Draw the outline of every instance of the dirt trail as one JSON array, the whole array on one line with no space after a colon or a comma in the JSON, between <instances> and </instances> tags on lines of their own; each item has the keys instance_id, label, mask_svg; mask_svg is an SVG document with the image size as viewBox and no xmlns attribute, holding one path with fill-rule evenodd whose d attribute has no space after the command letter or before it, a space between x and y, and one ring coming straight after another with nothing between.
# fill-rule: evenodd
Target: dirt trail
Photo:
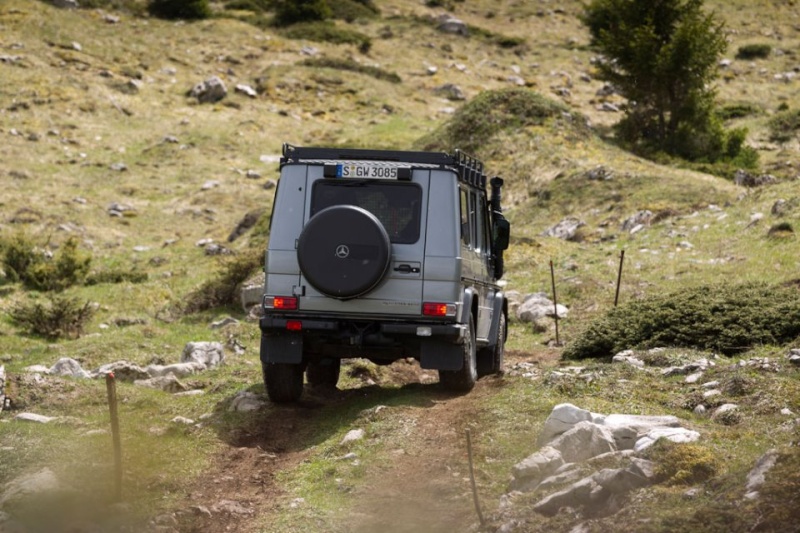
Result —
<instances>
[{"instance_id":1,"label":"dirt trail","mask_svg":"<svg viewBox=\"0 0 800 533\"><path fill-rule=\"evenodd\" d=\"M405 384L414 400L402 405L377 410L376 416L392 418L392 427L401 428L382 436L386 461L378 465L371 463L351 495L352 507L342 514L345 523L336 525L330 530L360 533L450 532L468 530L478 522L470 488L465 430L473 423L484 399L493 393L502 378L490 377L482 379L471 393L459 396L445 393L434 383L427 384L435 374L425 373L417 368L412 373L406 368L392 374L391 379ZM287 503L287 496L275 481L276 473L293 468L307 457L315 439L314 425L323 423L327 408L347 409L357 395L361 405L373 396L376 409L386 393L378 385L318 394L304 394L304 401L294 406L271 407L259 412L251 425L241 429L215 461L216 467L199 480L189 495L185 509L204 502L212 511L211 517L197 509L182 517L180 530L203 532L240 531L264 531L257 526Z\"/></svg>"}]
</instances>

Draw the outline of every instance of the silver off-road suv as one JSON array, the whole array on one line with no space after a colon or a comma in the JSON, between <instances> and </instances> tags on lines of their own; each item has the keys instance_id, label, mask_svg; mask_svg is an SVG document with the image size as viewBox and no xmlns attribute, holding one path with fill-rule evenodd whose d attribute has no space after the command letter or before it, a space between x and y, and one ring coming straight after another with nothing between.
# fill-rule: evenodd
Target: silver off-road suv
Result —
<instances>
[{"instance_id":1,"label":"silver off-road suv","mask_svg":"<svg viewBox=\"0 0 800 533\"><path fill-rule=\"evenodd\" d=\"M510 228L500 206L502 179L485 177L482 162L464 154L331 148L301 148L285 144L270 226L270 236L265 265L266 277L260 354L266 391L273 402L297 401L303 392L304 371L309 385L337 385L342 358L361 357L383 365L406 357L418 360L422 368L438 370L442 386L453 391L471 391L479 376L501 372L507 328L507 301L497 280L503 275L503 251L508 247ZM486 193L487 180L491 187L491 198Z\"/></svg>"}]
</instances>

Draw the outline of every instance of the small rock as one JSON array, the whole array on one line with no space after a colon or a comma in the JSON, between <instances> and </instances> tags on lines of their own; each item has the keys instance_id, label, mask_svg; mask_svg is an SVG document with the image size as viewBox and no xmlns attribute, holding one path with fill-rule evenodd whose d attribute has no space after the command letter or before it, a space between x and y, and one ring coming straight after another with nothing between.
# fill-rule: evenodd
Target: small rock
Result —
<instances>
[{"instance_id":1,"label":"small rock","mask_svg":"<svg viewBox=\"0 0 800 533\"><path fill-rule=\"evenodd\" d=\"M210 324L210 329L220 329L228 325L234 325L239 324L239 321L231 317L225 317L225 318L215 321Z\"/></svg>"},{"instance_id":2,"label":"small rock","mask_svg":"<svg viewBox=\"0 0 800 533\"><path fill-rule=\"evenodd\" d=\"M237 84L235 87L235 92L243 94L251 98L256 98L258 95L254 89L248 85L242 84Z\"/></svg>"},{"instance_id":3,"label":"small rock","mask_svg":"<svg viewBox=\"0 0 800 533\"><path fill-rule=\"evenodd\" d=\"M365 431L362 429L353 429L346 434L340 443L340 445L345 445L349 443L361 440L365 437Z\"/></svg>"},{"instance_id":4,"label":"small rock","mask_svg":"<svg viewBox=\"0 0 800 533\"><path fill-rule=\"evenodd\" d=\"M218 76L214 76L194 86L189 92L189 96L196 98L199 103L214 103L220 101L227 95L227 90L222 80Z\"/></svg>"},{"instance_id":5,"label":"small rock","mask_svg":"<svg viewBox=\"0 0 800 533\"><path fill-rule=\"evenodd\" d=\"M633 356L633 352L630 350L626 350L615 355L612 359L612 363L623 363L627 364L636 368L645 368L645 363L641 360Z\"/></svg>"},{"instance_id":6,"label":"small rock","mask_svg":"<svg viewBox=\"0 0 800 533\"><path fill-rule=\"evenodd\" d=\"M57 419L57 417L50 417L33 413L25 412L16 415L13 419L23 422L29 422L43 424L47 424Z\"/></svg>"},{"instance_id":7,"label":"small rock","mask_svg":"<svg viewBox=\"0 0 800 533\"><path fill-rule=\"evenodd\" d=\"M192 389L194 390L190 390L182 392L174 393L173 396L178 397L197 396L204 395L205 391L198 389Z\"/></svg>"},{"instance_id":8,"label":"small rock","mask_svg":"<svg viewBox=\"0 0 800 533\"><path fill-rule=\"evenodd\" d=\"M693 410L694 414L695 414L699 416L703 416L706 414L707 410L705 406L701 404L699 404Z\"/></svg>"},{"instance_id":9,"label":"small rock","mask_svg":"<svg viewBox=\"0 0 800 533\"><path fill-rule=\"evenodd\" d=\"M96 379L104 379L109 373L113 373L116 380L126 382L133 382L137 380L143 380L150 377L147 371L139 366L127 361L119 361L107 364L100 367L91 373L92 377Z\"/></svg>"},{"instance_id":10,"label":"small rock","mask_svg":"<svg viewBox=\"0 0 800 533\"><path fill-rule=\"evenodd\" d=\"M700 436L698 432L678 427L680 428L661 428L652 430L646 435L638 440L634 447L634 451L638 453L650 447L661 438L665 438L671 442L680 443L690 443L699 440Z\"/></svg>"},{"instance_id":11,"label":"small rock","mask_svg":"<svg viewBox=\"0 0 800 533\"><path fill-rule=\"evenodd\" d=\"M253 510L243 506L241 503L228 500L222 500L210 508L213 514L225 514L235 516L246 516L254 514Z\"/></svg>"},{"instance_id":12,"label":"small rock","mask_svg":"<svg viewBox=\"0 0 800 533\"><path fill-rule=\"evenodd\" d=\"M571 241L575 239L579 228L585 225L583 221L575 217L566 217L554 226L553 226L542 233L543 236L558 238L564 240Z\"/></svg>"},{"instance_id":13,"label":"small rock","mask_svg":"<svg viewBox=\"0 0 800 533\"><path fill-rule=\"evenodd\" d=\"M722 405L713 411L712 415L712 419L717 420L729 413L734 412L738 410L738 404L728 403Z\"/></svg>"},{"instance_id":14,"label":"small rock","mask_svg":"<svg viewBox=\"0 0 800 533\"><path fill-rule=\"evenodd\" d=\"M192 375L206 370L206 366L202 363L193 361L191 362L178 363L164 366L155 364L149 365L145 370L150 377L162 377L171 375L177 378L180 378Z\"/></svg>"},{"instance_id":15,"label":"small rock","mask_svg":"<svg viewBox=\"0 0 800 533\"><path fill-rule=\"evenodd\" d=\"M467 99L462 89L457 85L448 83L434 89L435 94L442 96L452 101L461 101Z\"/></svg>"},{"instance_id":16,"label":"small rock","mask_svg":"<svg viewBox=\"0 0 800 533\"><path fill-rule=\"evenodd\" d=\"M687 376L684 381L689 384L693 384L697 382L703 376L703 372L697 372Z\"/></svg>"},{"instance_id":17,"label":"small rock","mask_svg":"<svg viewBox=\"0 0 800 533\"><path fill-rule=\"evenodd\" d=\"M622 225L622 231L627 231L634 233L634 229L638 226L645 226L649 224L654 214L649 210L642 210L633 215L624 221Z\"/></svg>"},{"instance_id":18,"label":"small rock","mask_svg":"<svg viewBox=\"0 0 800 533\"><path fill-rule=\"evenodd\" d=\"M248 391L244 391L239 393L235 396L228 409L229 411L244 412L258 411L267 404L256 394Z\"/></svg>"},{"instance_id":19,"label":"small rock","mask_svg":"<svg viewBox=\"0 0 800 533\"><path fill-rule=\"evenodd\" d=\"M542 318L549 317L555 317L557 312L559 318L565 318L569 311L567 307L560 304L557 306L549 299L545 293L534 293L525 296L523 301L516 310L516 315L518 319L524 322L532 323Z\"/></svg>"},{"instance_id":20,"label":"small rock","mask_svg":"<svg viewBox=\"0 0 800 533\"><path fill-rule=\"evenodd\" d=\"M584 174L586 178L591 181L606 181L612 179L614 172L603 165L600 165L592 169L591 169Z\"/></svg>"},{"instance_id":21,"label":"small rock","mask_svg":"<svg viewBox=\"0 0 800 533\"><path fill-rule=\"evenodd\" d=\"M598 110L604 112L612 113L616 113L620 112L620 108L616 105L612 103L608 102L604 102L598 106Z\"/></svg>"},{"instance_id":22,"label":"small rock","mask_svg":"<svg viewBox=\"0 0 800 533\"><path fill-rule=\"evenodd\" d=\"M779 453L775 450L770 450L758 459L754 467L752 468L747 477L745 498L750 499L755 499L759 496L758 491L765 481L765 476L776 464Z\"/></svg>"},{"instance_id":23,"label":"small rock","mask_svg":"<svg viewBox=\"0 0 800 533\"><path fill-rule=\"evenodd\" d=\"M181 362L198 362L210 369L223 364L225 359L223 345L218 342L189 342L186 345L181 356Z\"/></svg>"},{"instance_id":24,"label":"small rock","mask_svg":"<svg viewBox=\"0 0 800 533\"><path fill-rule=\"evenodd\" d=\"M87 379L91 377L89 373L82 369L80 364L73 359L64 357L59 360L46 372L51 375Z\"/></svg>"},{"instance_id":25,"label":"small rock","mask_svg":"<svg viewBox=\"0 0 800 533\"><path fill-rule=\"evenodd\" d=\"M693 500L697 498L701 495L702 495L702 489L698 488L695 488L697 487L686 490L682 495L684 499Z\"/></svg>"},{"instance_id":26,"label":"small rock","mask_svg":"<svg viewBox=\"0 0 800 533\"><path fill-rule=\"evenodd\" d=\"M177 379L174 375L171 374L166 376L137 380L133 382L134 385L163 391L172 394L186 391L187 387Z\"/></svg>"},{"instance_id":27,"label":"small rock","mask_svg":"<svg viewBox=\"0 0 800 533\"><path fill-rule=\"evenodd\" d=\"M442 32L456 35L467 36L469 32L466 24L462 21L446 13L439 16L438 21L437 29Z\"/></svg>"},{"instance_id":28,"label":"small rock","mask_svg":"<svg viewBox=\"0 0 800 533\"><path fill-rule=\"evenodd\" d=\"M196 422L194 420L181 416L175 416L171 421L171 423L181 425L192 425Z\"/></svg>"}]
</instances>

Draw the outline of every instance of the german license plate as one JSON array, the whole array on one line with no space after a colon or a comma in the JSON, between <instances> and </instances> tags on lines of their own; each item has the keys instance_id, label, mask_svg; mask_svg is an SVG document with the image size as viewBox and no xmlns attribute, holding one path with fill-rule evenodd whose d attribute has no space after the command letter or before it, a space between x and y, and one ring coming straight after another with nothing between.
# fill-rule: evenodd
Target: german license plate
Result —
<instances>
[{"instance_id":1,"label":"german license plate","mask_svg":"<svg viewBox=\"0 0 800 533\"><path fill-rule=\"evenodd\" d=\"M380 179L397 179L397 167L382 166L376 165L346 164L339 164L337 167L337 177L342 178Z\"/></svg>"}]
</instances>

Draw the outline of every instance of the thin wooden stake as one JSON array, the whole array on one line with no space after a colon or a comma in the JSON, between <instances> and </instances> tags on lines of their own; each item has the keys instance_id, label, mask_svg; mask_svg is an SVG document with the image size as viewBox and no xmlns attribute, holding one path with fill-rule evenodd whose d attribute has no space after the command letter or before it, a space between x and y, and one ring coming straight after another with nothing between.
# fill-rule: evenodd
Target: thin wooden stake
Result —
<instances>
[{"instance_id":1,"label":"thin wooden stake","mask_svg":"<svg viewBox=\"0 0 800 533\"><path fill-rule=\"evenodd\" d=\"M616 307L618 303L620 289L623 267L625 250L623 249L620 254L619 268L618 273L614 303L614 307Z\"/></svg>"},{"instance_id":2,"label":"thin wooden stake","mask_svg":"<svg viewBox=\"0 0 800 533\"><path fill-rule=\"evenodd\" d=\"M482 513L477 490L473 465L473 456L471 440L471 434L470 429L466 429L466 436L468 452L469 467L471 484L475 508L479 518L480 524L482 528L485 526L485 521Z\"/></svg>"},{"instance_id":3,"label":"thin wooden stake","mask_svg":"<svg viewBox=\"0 0 800 533\"><path fill-rule=\"evenodd\" d=\"M122 478L123 472L122 468L121 445L116 390L116 382L113 372L109 372L106 377L107 391L112 433L115 470L115 501L118 502L122 501Z\"/></svg>"},{"instance_id":4,"label":"thin wooden stake","mask_svg":"<svg viewBox=\"0 0 800 533\"><path fill-rule=\"evenodd\" d=\"M550 260L551 283L552 285L553 299L555 319L555 325L556 345L560 347L559 328L559 318L557 306L557 300L553 261Z\"/></svg>"}]
</instances>

